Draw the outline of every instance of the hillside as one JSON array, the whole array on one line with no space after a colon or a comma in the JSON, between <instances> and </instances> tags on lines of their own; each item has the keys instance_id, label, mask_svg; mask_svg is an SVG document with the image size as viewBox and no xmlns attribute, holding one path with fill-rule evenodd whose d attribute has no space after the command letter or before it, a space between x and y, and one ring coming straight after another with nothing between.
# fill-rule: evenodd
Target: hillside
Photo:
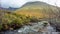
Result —
<instances>
[{"instance_id":1,"label":"hillside","mask_svg":"<svg viewBox=\"0 0 60 34\"><path fill-rule=\"evenodd\" d=\"M3 23L1 24L0 25L0 31L4 30L2 31L7 30L14 30L20 28L25 25L32 25L29 23L33 23L38 22L44 20L46 21L47 20L52 26L59 28L60 27L60 8L55 6L53 6L43 2L36 1L34 2L28 2L25 4L19 9L18 9L15 11L8 10L0 9L0 23ZM41 18L42 20L40 20ZM52 23L53 24L51 24L51 23ZM58 25L58 26L57 27L57 25ZM59 30L60 30L60 29L59 29Z\"/></svg>"},{"instance_id":2,"label":"hillside","mask_svg":"<svg viewBox=\"0 0 60 34\"><path fill-rule=\"evenodd\" d=\"M25 4L19 9L15 11L17 14L28 15L26 16L30 15L28 16L34 16L40 18L52 18L56 17L59 13L58 9L56 7L43 2L36 1L34 2L28 2Z\"/></svg>"}]
</instances>

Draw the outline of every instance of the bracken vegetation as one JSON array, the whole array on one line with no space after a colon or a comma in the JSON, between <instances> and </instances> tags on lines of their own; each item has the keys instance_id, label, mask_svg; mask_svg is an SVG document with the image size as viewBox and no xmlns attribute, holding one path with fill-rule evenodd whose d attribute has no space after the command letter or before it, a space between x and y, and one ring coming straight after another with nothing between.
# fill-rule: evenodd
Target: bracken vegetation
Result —
<instances>
[{"instance_id":1,"label":"bracken vegetation","mask_svg":"<svg viewBox=\"0 0 60 34\"><path fill-rule=\"evenodd\" d=\"M31 22L35 22L40 21L34 16L30 16L32 17L28 16L19 14L7 12L7 14L6 12L2 18L2 23L0 25L0 30L4 31L7 30L12 30L20 28L24 25L26 25L30 23Z\"/></svg>"}]
</instances>

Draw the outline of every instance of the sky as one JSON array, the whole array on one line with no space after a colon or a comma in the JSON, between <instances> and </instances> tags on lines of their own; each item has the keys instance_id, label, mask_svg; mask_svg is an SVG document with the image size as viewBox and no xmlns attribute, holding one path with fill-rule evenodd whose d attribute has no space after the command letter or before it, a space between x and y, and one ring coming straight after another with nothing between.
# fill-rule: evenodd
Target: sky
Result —
<instances>
[{"instance_id":1,"label":"sky","mask_svg":"<svg viewBox=\"0 0 60 34\"><path fill-rule=\"evenodd\" d=\"M57 6L56 5L60 7L60 0L0 0L0 7L8 8L11 7L18 8L25 4L26 2L35 1L40 1L45 2L49 4L53 5ZM55 3L56 3L56 4L55 5Z\"/></svg>"}]
</instances>

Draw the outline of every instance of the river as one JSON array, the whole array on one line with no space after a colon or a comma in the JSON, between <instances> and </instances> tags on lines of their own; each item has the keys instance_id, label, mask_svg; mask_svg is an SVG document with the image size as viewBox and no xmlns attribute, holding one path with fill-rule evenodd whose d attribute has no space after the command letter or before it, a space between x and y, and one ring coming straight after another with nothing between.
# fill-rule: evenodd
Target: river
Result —
<instances>
[{"instance_id":1,"label":"river","mask_svg":"<svg viewBox=\"0 0 60 34\"><path fill-rule=\"evenodd\" d=\"M53 28L55 27L53 27L47 22L49 21L43 21L36 23L32 23L30 27L30 25L26 25L21 28L17 30L11 31L0 32L0 34L59 34L59 33L55 31L57 30ZM45 23L48 23L45 27L43 24Z\"/></svg>"}]
</instances>

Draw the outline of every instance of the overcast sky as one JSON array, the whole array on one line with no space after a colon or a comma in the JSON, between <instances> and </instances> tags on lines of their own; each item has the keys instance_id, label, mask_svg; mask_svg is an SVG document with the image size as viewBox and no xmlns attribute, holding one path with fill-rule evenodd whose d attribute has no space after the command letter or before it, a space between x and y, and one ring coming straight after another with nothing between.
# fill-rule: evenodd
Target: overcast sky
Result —
<instances>
[{"instance_id":1,"label":"overcast sky","mask_svg":"<svg viewBox=\"0 0 60 34\"><path fill-rule=\"evenodd\" d=\"M45 2L52 5L55 5L56 2L57 6L59 6L60 8L60 0L0 0L0 6L6 8L12 7L17 8L21 7L23 5L27 2L32 1L40 1Z\"/></svg>"}]
</instances>

